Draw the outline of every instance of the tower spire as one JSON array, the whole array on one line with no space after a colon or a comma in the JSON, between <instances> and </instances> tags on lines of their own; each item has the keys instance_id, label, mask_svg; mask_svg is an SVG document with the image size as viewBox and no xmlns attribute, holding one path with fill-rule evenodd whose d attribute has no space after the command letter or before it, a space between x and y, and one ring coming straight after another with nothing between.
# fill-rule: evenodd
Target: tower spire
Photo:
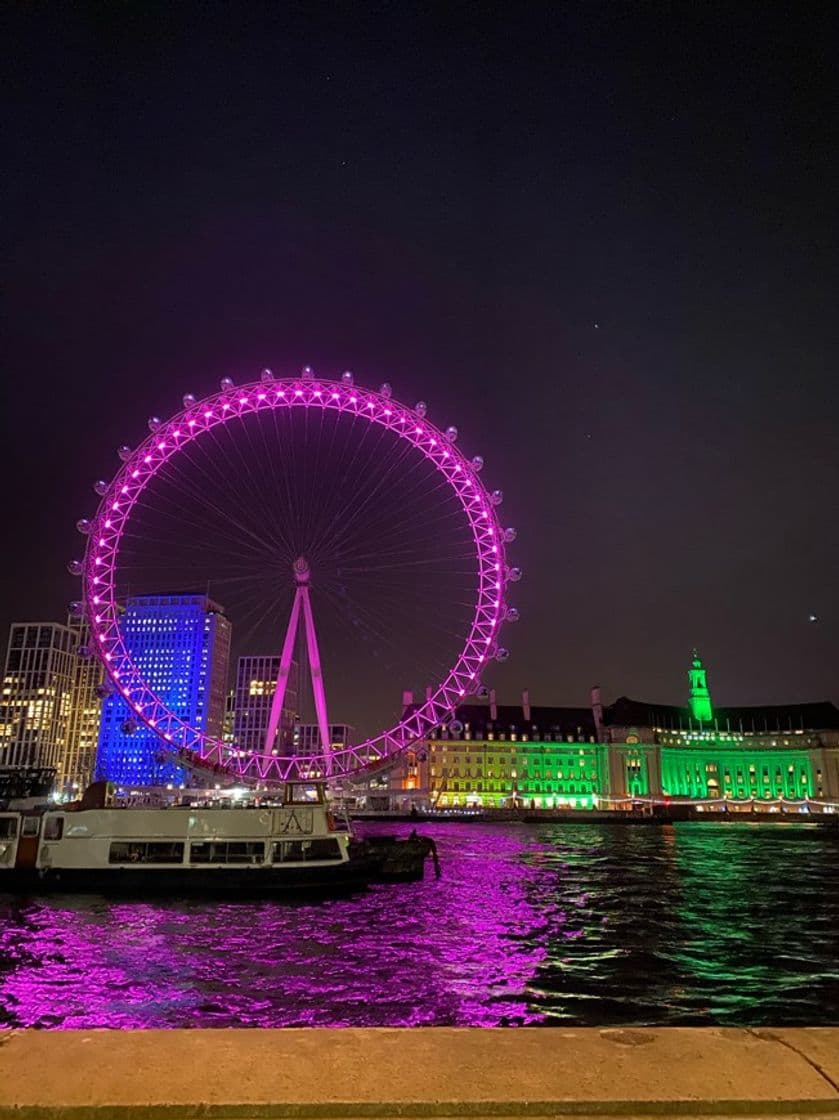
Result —
<instances>
[{"instance_id":1,"label":"tower spire","mask_svg":"<svg viewBox=\"0 0 839 1120\"><path fill-rule=\"evenodd\" d=\"M701 724L711 722L713 718L712 705L706 678L706 670L696 648L692 652L691 666L688 671L689 685L689 700L692 718Z\"/></svg>"}]
</instances>

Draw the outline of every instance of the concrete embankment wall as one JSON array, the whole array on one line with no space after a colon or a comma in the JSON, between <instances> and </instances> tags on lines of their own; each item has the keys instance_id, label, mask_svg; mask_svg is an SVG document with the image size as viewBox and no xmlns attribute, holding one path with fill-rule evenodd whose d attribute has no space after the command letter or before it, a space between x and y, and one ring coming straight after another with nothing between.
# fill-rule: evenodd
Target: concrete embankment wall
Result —
<instances>
[{"instance_id":1,"label":"concrete embankment wall","mask_svg":"<svg viewBox=\"0 0 839 1120\"><path fill-rule=\"evenodd\" d=\"M221 1120L279 1117L320 1120L356 1117L396 1117L735 1116L839 1116L839 1027L773 1030L705 1029L422 1029L119 1031L0 1031L0 1118L162 1120L200 1117Z\"/></svg>"}]
</instances>

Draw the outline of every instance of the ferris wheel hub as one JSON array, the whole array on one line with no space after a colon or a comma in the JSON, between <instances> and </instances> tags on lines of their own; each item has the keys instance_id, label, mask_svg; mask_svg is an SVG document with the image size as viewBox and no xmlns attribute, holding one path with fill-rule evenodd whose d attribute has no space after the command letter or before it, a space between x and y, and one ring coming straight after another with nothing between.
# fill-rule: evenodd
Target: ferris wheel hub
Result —
<instances>
[{"instance_id":1,"label":"ferris wheel hub","mask_svg":"<svg viewBox=\"0 0 839 1120\"><path fill-rule=\"evenodd\" d=\"M294 561L292 567L297 584L308 584L310 577L310 568L308 562L305 557L301 556Z\"/></svg>"}]
</instances>

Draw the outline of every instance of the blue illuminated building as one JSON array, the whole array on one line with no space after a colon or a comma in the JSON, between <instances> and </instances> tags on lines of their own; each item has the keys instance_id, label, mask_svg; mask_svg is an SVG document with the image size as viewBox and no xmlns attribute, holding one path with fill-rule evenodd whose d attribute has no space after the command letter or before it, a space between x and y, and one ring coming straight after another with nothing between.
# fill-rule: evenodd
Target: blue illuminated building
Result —
<instances>
[{"instance_id":1,"label":"blue illuminated building","mask_svg":"<svg viewBox=\"0 0 839 1120\"><path fill-rule=\"evenodd\" d=\"M230 648L231 625L220 606L203 595L154 595L129 598L120 625L124 641L145 681L167 708L193 726L220 738L223 726ZM155 732L140 723L121 695L111 695L103 705L97 756L96 776L128 787L184 783L184 770L167 757Z\"/></svg>"}]
</instances>

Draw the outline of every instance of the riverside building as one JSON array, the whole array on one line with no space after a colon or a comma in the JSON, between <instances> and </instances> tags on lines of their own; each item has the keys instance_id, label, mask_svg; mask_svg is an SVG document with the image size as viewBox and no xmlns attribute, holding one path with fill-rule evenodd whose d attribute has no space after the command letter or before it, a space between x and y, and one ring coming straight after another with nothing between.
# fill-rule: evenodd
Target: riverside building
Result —
<instances>
[{"instance_id":1,"label":"riverside building","mask_svg":"<svg viewBox=\"0 0 839 1120\"><path fill-rule=\"evenodd\" d=\"M76 669L78 636L71 627L61 623L12 623L6 655L0 709L0 767L51 767L58 770L67 748L70 725L70 712Z\"/></svg>"},{"instance_id":2,"label":"riverside building","mask_svg":"<svg viewBox=\"0 0 839 1120\"><path fill-rule=\"evenodd\" d=\"M45 767L55 769L57 787L69 793L84 787L91 779L102 704L100 690L104 670L87 649L88 625L80 614L70 614L66 623L13 623L10 629L0 701L0 767Z\"/></svg>"},{"instance_id":3,"label":"riverside building","mask_svg":"<svg viewBox=\"0 0 839 1120\"><path fill-rule=\"evenodd\" d=\"M171 712L211 736L222 737L225 712L231 629L222 607L203 595L152 595L129 598L120 625L124 641L146 682ZM126 786L147 786L184 783L185 773L164 751L154 731L138 722L122 695L112 694L103 703L95 776Z\"/></svg>"},{"instance_id":4,"label":"riverside building","mask_svg":"<svg viewBox=\"0 0 839 1120\"><path fill-rule=\"evenodd\" d=\"M233 713L232 742L238 751L245 754L264 753L270 713L280 668L280 655L249 655L238 658ZM292 733L296 716L299 672L297 662L293 660L284 697L280 722L275 743L269 749L278 754Z\"/></svg>"},{"instance_id":5,"label":"riverside building","mask_svg":"<svg viewBox=\"0 0 839 1120\"><path fill-rule=\"evenodd\" d=\"M293 729L292 741L294 749L292 753L302 755L318 753L321 749L321 737L317 724L296 723ZM351 741L353 728L349 725L342 723L328 725L328 731L330 738L330 749L337 750L348 747Z\"/></svg>"},{"instance_id":6,"label":"riverside building","mask_svg":"<svg viewBox=\"0 0 839 1120\"><path fill-rule=\"evenodd\" d=\"M732 807L771 807L782 801L806 808L808 801L839 802L839 710L832 702L744 707L714 707L702 659L694 652L688 672L688 703L684 706L655 704L623 697L604 706L599 687L593 688L590 708L532 707L526 691L520 705L498 705L493 691L487 702L464 705L422 745L407 753L390 780L390 796L423 800L439 807L624 809L643 801L727 802Z\"/></svg>"},{"instance_id":7,"label":"riverside building","mask_svg":"<svg viewBox=\"0 0 839 1120\"><path fill-rule=\"evenodd\" d=\"M76 663L70 705L69 725L66 745L59 767L59 785L67 795L76 796L93 780L103 701L104 668L100 659L94 656L90 648L90 633L89 624L82 614L69 614L68 625L76 635Z\"/></svg>"}]
</instances>

